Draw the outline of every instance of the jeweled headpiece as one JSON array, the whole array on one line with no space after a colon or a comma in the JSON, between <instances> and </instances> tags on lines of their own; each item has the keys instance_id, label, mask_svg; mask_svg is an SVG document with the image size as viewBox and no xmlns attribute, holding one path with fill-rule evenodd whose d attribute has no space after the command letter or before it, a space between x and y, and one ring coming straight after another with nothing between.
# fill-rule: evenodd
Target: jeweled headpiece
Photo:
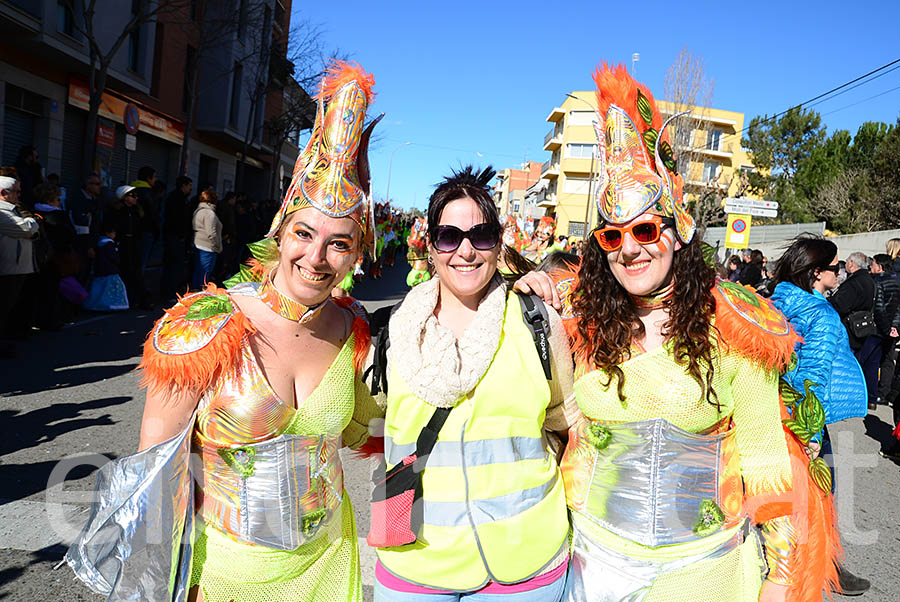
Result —
<instances>
[{"instance_id":1,"label":"jeweled headpiece","mask_svg":"<svg viewBox=\"0 0 900 602\"><path fill-rule=\"evenodd\" d=\"M647 212L675 219L677 235L683 243L691 242L697 226L684 205L682 177L676 172L674 153L665 128L678 115L674 115L664 122L650 91L631 77L623 65L611 68L605 63L594 72L600 121L594 125L599 145L599 181L595 198L600 217L608 223L619 224L630 221L641 214Z\"/></svg>"},{"instance_id":2,"label":"jeweled headpiece","mask_svg":"<svg viewBox=\"0 0 900 602\"><path fill-rule=\"evenodd\" d=\"M373 212L370 195L370 178L367 155L368 143L372 130L383 114L363 128L367 107L373 100L374 78L357 64L334 60L327 70L319 93L316 119L310 139L296 161L291 181L280 209L274 218L267 237L274 237L287 216L300 209L313 207L330 217L350 217L360 226L365 244L371 248L374 240Z\"/></svg>"}]
</instances>

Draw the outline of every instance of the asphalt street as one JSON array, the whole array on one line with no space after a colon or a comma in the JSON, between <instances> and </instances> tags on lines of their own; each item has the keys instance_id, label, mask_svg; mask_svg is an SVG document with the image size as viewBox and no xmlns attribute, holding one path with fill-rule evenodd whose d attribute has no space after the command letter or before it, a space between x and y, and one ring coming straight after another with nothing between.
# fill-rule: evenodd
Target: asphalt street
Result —
<instances>
[{"instance_id":1,"label":"asphalt street","mask_svg":"<svg viewBox=\"0 0 900 602\"><path fill-rule=\"evenodd\" d=\"M0 438L0 601L101 600L76 581L67 566L53 570L87 516L96 470L105 461L135 452L144 397L138 386L137 366L144 337L162 310L90 315L56 333L37 332L21 345L18 359L0 362L0 422L4 426ZM877 455L880 446L890 435L891 408L881 407L864 419L854 419L830 427L836 448L839 524L843 532L847 567L872 581L872 590L861 599L880 602L900 600L900 563L897 556L900 546L898 495L900 488L900 466ZM368 506L372 462L345 455L346 483L357 514L366 596L370 600L375 556L364 540L369 525ZM400 262L380 280L363 282L353 292L370 310L397 301L405 290L406 262Z\"/></svg>"}]
</instances>

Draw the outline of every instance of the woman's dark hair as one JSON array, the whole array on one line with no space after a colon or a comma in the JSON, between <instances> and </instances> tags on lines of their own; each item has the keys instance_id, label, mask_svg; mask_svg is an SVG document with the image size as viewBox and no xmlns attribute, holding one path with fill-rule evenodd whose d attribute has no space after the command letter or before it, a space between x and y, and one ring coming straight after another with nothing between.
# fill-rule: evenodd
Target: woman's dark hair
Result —
<instances>
[{"instance_id":1,"label":"woman's dark hair","mask_svg":"<svg viewBox=\"0 0 900 602\"><path fill-rule=\"evenodd\" d=\"M430 198L427 213L427 223L431 233L439 224L440 217L446 205L455 200L463 198L471 198L479 208L485 223L495 225L498 231L502 231L499 215L489 190L489 182L496 175L496 171L489 165L478 173L474 167L470 165L456 171L437 186Z\"/></svg>"},{"instance_id":2,"label":"woman's dark hair","mask_svg":"<svg viewBox=\"0 0 900 602\"><path fill-rule=\"evenodd\" d=\"M726 263L730 269L733 266L735 269L740 267L743 265L743 261L739 255L731 255L728 259Z\"/></svg>"},{"instance_id":3,"label":"woman's dark hair","mask_svg":"<svg viewBox=\"0 0 900 602\"><path fill-rule=\"evenodd\" d=\"M789 282L811 293L816 277L816 270L820 270L828 267L837 255L838 249L834 242L816 236L802 236L795 239L785 250L782 256L778 261L773 276L774 282Z\"/></svg>"},{"instance_id":4,"label":"woman's dark hair","mask_svg":"<svg viewBox=\"0 0 900 602\"><path fill-rule=\"evenodd\" d=\"M619 365L631 356L631 346L634 339L643 337L645 331L632 298L616 279L609 266L606 255L592 235L587 241L578 279L579 284L573 295L573 311L582 317L577 323L578 341L574 350L578 357L606 373L608 386L616 376L618 396L624 401L624 374ZM695 237L691 242L675 252L673 261L674 289L672 296L664 303L669 316L662 329L663 336L672 341L674 358L701 387L708 402L720 409L716 395L711 385L714 374L713 360L714 346L712 319L715 312L715 301L712 290L717 274L705 261L699 239Z\"/></svg>"},{"instance_id":5,"label":"woman's dark hair","mask_svg":"<svg viewBox=\"0 0 900 602\"><path fill-rule=\"evenodd\" d=\"M490 193L489 183L497 173L490 165L479 171L470 165L455 171L437 186L430 198L426 216L430 236L438 225L443 210L450 202L464 198L470 198L477 204L485 223L494 225L499 235L503 230L498 212ZM514 280L535 268L534 264L510 247L501 243L501 257L512 273L506 280Z\"/></svg>"},{"instance_id":6,"label":"woman's dark hair","mask_svg":"<svg viewBox=\"0 0 900 602\"><path fill-rule=\"evenodd\" d=\"M763 265L764 256L762 252L758 250L752 250L750 253L750 263L759 267Z\"/></svg>"}]
</instances>

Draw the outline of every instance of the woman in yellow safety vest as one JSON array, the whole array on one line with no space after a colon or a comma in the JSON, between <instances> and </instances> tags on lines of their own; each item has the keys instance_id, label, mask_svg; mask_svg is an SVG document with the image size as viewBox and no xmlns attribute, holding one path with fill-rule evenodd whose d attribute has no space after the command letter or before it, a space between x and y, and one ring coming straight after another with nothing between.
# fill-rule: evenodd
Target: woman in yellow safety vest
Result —
<instances>
[{"instance_id":1,"label":"woman in yellow safety vest","mask_svg":"<svg viewBox=\"0 0 900 602\"><path fill-rule=\"evenodd\" d=\"M424 602L503 600L554 602L562 595L568 564L568 523L562 479L546 431L566 432L570 422L572 367L567 340L557 312L547 306L544 322L549 326L549 379L522 311L518 295L510 294L497 269L501 249L501 224L487 186L494 173L489 167L478 174L470 166L441 182L430 199L428 211L428 248L436 277L415 287L395 310L389 322L387 361L387 404L385 422L385 459L387 471L414 455L418 438L440 408L451 408L420 474L418 516L413 543L377 549L375 601Z\"/></svg>"}]
</instances>

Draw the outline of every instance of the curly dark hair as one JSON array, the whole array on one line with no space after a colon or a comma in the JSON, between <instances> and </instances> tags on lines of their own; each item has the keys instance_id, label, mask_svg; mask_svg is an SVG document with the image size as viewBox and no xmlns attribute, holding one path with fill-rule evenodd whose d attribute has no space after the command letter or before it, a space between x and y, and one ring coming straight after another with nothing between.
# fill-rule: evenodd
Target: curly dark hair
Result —
<instances>
[{"instance_id":1,"label":"curly dark hair","mask_svg":"<svg viewBox=\"0 0 900 602\"><path fill-rule=\"evenodd\" d=\"M591 235L588 241L578 278L579 283L573 297L573 310L580 315L577 324L579 342L574 351L583 360L606 372L608 378L607 387L616 376L619 400L625 401L624 388L624 374L619 365L630 357L632 340L643 337L645 330L631 297L616 279L608 265L606 254ZM663 335L674 342L674 355L677 362L685 367L686 372L700 384L707 401L720 410L721 406L711 385L714 374L713 360L715 327L711 323L716 309L712 289L715 284L716 272L704 260L700 241L696 238L675 253L673 262L674 282L674 293L665 305L669 316L663 327Z\"/></svg>"}]
</instances>

